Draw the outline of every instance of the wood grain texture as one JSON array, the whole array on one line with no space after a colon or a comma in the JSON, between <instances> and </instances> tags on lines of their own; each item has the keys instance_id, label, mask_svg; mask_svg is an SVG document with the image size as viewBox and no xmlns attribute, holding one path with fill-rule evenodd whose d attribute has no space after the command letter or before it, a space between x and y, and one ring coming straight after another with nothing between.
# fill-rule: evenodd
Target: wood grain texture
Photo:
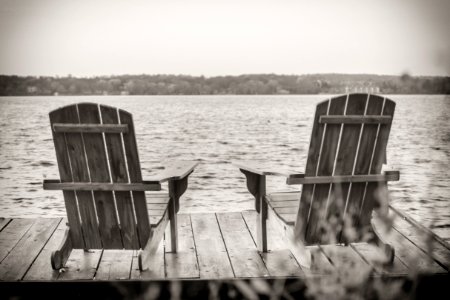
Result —
<instances>
[{"instance_id":1,"label":"wood grain texture","mask_svg":"<svg viewBox=\"0 0 450 300\"><path fill-rule=\"evenodd\" d=\"M200 277L202 279L227 278L233 278L234 274L228 256L226 249L215 214L207 213L201 214L191 214L192 227L198 261L199 265Z\"/></svg>"},{"instance_id":2,"label":"wood grain texture","mask_svg":"<svg viewBox=\"0 0 450 300\"><path fill-rule=\"evenodd\" d=\"M161 240L159 244L156 252L150 258L148 263L149 269L142 271L139 270L138 257L138 251L134 251L130 277L130 279L165 279L164 248L164 240Z\"/></svg>"},{"instance_id":3,"label":"wood grain texture","mask_svg":"<svg viewBox=\"0 0 450 300\"><path fill-rule=\"evenodd\" d=\"M118 192L123 191L159 191L161 188L159 182L149 181L144 181L141 183L119 183L97 182L64 182L62 183L58 180L50 179L48 180L44 180L43 184L44 190L52 190L75 191L95 191L93 192L104 191L110 192L114 191Z\"/></svg>"},{"instance_id":4,"label":"wood grain texture","mask_svg":"<svg viewBox=\"0 0 450 300\"><path fill-rule=\"evenodd\" d=\"M268 276L269 273L255 246L255 244L240 213L218 213L217 218L222 235L227 248L235 276L240 278L245 277L245 278L252 277L261 277Z\"/></svg>"},{"instance_id":5,"label":"wood grain texture","mask_svg":"<svg viewBox=\"0 0 450 300\"><path fill-rule=\"evenodd\" d=\"M116 124L78 124L58 123L54 123L52 127L54 131L59 133L61 132L76 133L74 132L81 133L128 133L128 125Z\"/></svg>"},{"instance_id":6,"label":"wood grain texture","mask_svg":"<svg viewBox=\"0 0 450 300\"><path fill-rule=\"evenodd\" d=\"M71 254L65 266L64 271L60 273L57 280L90 280L94 279L94 276L102 254L103 250L91 250L85 251L82 249L74 249Z\"/></svg>"},{"instance_id":7,"label":"wood grain texture","mask_svg":"<svg viewBox=\"0 0 450 300\"><path fill-rule=\"evenodd\" d=\"M192 225L180 228L180 250L187 249L174 258L171 253L164 253L164 242L160 242L156 253L151 257L150 270L143 272L138 271L137 251L130 252L119 250L116 255L125 255L127 263L119 258L117 266L117 274L130 274L130 279L161 279L166 277L165 271L171 272L172 278L178 274L185 278L191 271L196 278L201 278L203 270L201 257L209 245L208 238L215 244L211 248L220 248L220 239L222 239L225 248L230 255L232 267L238 270L236 276L253 277L260 275L281 276L297 275L299 269L280 239L280 234L273 231L270 221L268 225L268 243L269 251L266 255L258 253L255 246L256 232L256 211L249 211L241 213L226 213L218 214L216 221L220 230L209 230L215 214L206 214L198 216L192 215ZM50 261L50 254L60 243L66 227L65 220L55 219L27 219L27 222L18 222L25 219L13 219L0 233L0 245L11 245L9 241L14 240L11 252L7 255L9 262L17 266L15 271L11 271L1 263L0 268L8 269L0 280L5 280L6 275L16 278L22 276L11 276L14 272L26 274L20 280L93 280L95 274L102 274L101 278L125 278L126 275L111 276L106 274L116 274L115 258L100 260L103 251L97 250L86 252L80 249L74 249L61 273L51 270ZM414 276L417 272L448 274L440 258L421 248L424 244L415 241L416 237L413 229L399 224L405 220L395 220L393 230L387 233L380 230L383 224L375 223L377 229L383 237L394 245L396 252L393 267L386 267L378 265L379 257L371 245L364 243L352 243L349 247L335 246L331 247L353 248L356 254L366 262L379 274L390 276ZM319 246L307 246L312 255L311 268L302 270L306 277L341 276L339 269L341 263L352 265L353 254L344 253L351 250L343 250L344 256L342 263L339 255L331 259L335 265L332 265ZM223 267L223 261L214 259L209 262L205 259L206 268L218 270ZM182 224L189 224L189 215L179 215ZM229 278L224 271L216 271L217 276L227 276L221 279ZM285 260L284 269L277 264L279 259ZM197 231L208 232L209 236L201 234L195 235ZM357 271L359 262L349 269ZM446 247L447 252L442 252L444 259L450 252ZM172 257L164 263L164 255ZM430 246L438 241L429 241ZM219 218L228 220L222 223ZM105 266L101 267L103 262L108 262ZM197 254L200 264L197 266ZM255 261L255 257L259 258L259 263ZM51 236L46 243L46 236ZM132 253L132 260L127 256ZM214 255L213 250L208 255ZM52 231L52 227L57 229Z\"/></svg>"},{"instance_id":8,"label":"wood grain texture","mask_svg":"<svg viewBox=\"0 0 450 300\"><path fill-rule=\"evenodd\" d=\"M378 183L368 183L366 189L364 198L362 202L359 220L362 222L370 219L373 210L382 207L387 210L389 200L387 197L387 183L380 182ZM379 127L378 134L375 146L370 167L369 174L380 174L383 164L387 163L386 156L386 150L390 132L391 124L381 124ZM385 99L382 115L394 116L395 103L389 99Z\"/></svg>"},{"instance_id":9,"label":"wood grain texture","mask_svg":"<svg viewBox=\"0 0 450 300\"><path fill-rule=\"evenodd\" d=\"M120 124L128 124L129 133L123 135L123 139L125 154L128 166L129 181L132 183L142 183L142 176L140 163L132 115L125 111L119 109L119 120ZM137 232L140 246L144 247L146 244L150 235L150 220L147 212L147 208L145 194L144 192L134 191L132 194L133 203L135 211Z\"/></svg>"},{"instance_id":10,"label":"wood grain texture","mask_svg":"<svg viewBox=\"0 0 450 300\"><path fill-rule=\"evenodd\" d=\"M3 231L4 226L5 228L11 220L10 218L5 218L1 217L0 220L0 233L2 229Z\"/></svg>"},{"instance_id":11,"label":"wood grain texture","mask_svg":"<svg viewBox=\"0 0 450 300\"><path fill-rule=\"evenodd\" d=\"M343 116L321 116L318 123L337 124L390 124L392 121L392 116L367 115L362 115L363 112L359 113L360 112L354 113L350 112ZM351 94L350 97L355 97L362 96L367 98L367 96L363 94Z\"/></svg>"},{"instance_id":12,"label":"wood grain texture","mask_svg":"<svg viewBox=\"0 0 450 300\"><path fill-rule=\"evenodd\" d=\"M240 169L259 175L263 176L267 175L276 176L280 176L288 178L291 177L295 178L296 177L301 177L304 175L302 172L298 172L275 166L263 161L236 161L232 164Z\"/></svg>"},{"instance_id":13,"label":"wood grain texture","mask_svg":"<svg viewBox=\"0 0 450 300\"><path fill-rule=\"evenodd\" d=\"M448 271L450 270L450 253L449 249L436 240L429 232L424 231L401 218L395 218L393 226L395 230L396 230L404 236L415 245L436 261Z\"/></svg>"},{"instance_id":14,"label":"wood grain texture","mask_svg":"<svg viewBox=\"0 0 450 300\"><path fill-rule=\"evenodd\" d=\"M343 187L348 185L348 183L355 183L378 182L383 183L387 181L399 181L399 171L389 171L381 174L361 175L347 175L325 176L306 177L300 178L288 178L286 183L290 185L295 184L327 184L331 183L334 185L339 185ZM332 188L332 194L336 192L336 190ZM348 187L344 190L347 191Z\"/></svg>"},{"instance_id":15,"label":"wood grain texture","mask_svg":"<svg viewBox=\"0 0 450 300\"><path fill-rule=\"evenodd\" d=\"M169 217L168 210L166 210L163 216L161 216L158 223L152 225L151 232L151 236L146 244L138 254L138 259L139 267L141 271L146 270L150 267L149 263L152 262L152 258L158 249L158 245L159 245L164 236L164 232L166 228L169 221Z\"/></svg>"},{"instance_id":16,"label":"wood grain texture","mask_svg":"<svg viewBox=\"0 0 450 300\"><path fill-rule=\"evenodd\" d=\"M93 191L98 221L98 230L99 230L103 248L108 249L113 249L122 248L122 244L119 225L117 217L113 194L111 191ZM108 167L108 162L105 150L105 145L102 133L84 133L83 138L90 178L90 182L111 183ZM99 108L97 104L82 104L77 105L81 124L100 124L100 119Z\"/></svg>"},{"instance_id":17,"label":"wood grain texture","mask_svg":"<svg viewBox=\"0 0 450 300\"><path fill-rule=\"evenodd\" d=\"M356 277L364 277L368 275L371 269L371 268L367 262L363 260L361 256L350 246L336 245L321 245L320 247L325 254L331 262L336 268L341 277L346 278L353 279Z\"/></svg>"},{"instance_id":18,"label":"wood grain texture","mask_svg":"<svg viewBox=\"0 0 450 300\"><path fill-rule=\"evenodd\" d=\"M373 153L376 142L377 134L379 125L375 124L365 124L362 130L360 142L354 169L354 174L357 175L370 174L370 167ZM364 195L366 191L367 183L352 183L350 193L348 196L348 200L346 204L346 210L344 213L344 217L349 217L352 221L350 225L361 228L361 232L365 230L365 227L370 224L370 219L365 216L361 216L361 211L364 200ZM371 95L368 100L366 114L375 115L381 115L384 99L378 96ZM345 241L349 239L345 236L343 236L340 241Z\"/></svg>"},{"instance_id":19,"label":"wood grain texture","mask_svg":"<svg viewBox=\"0 0 450 300\"><path fill-rule=\"evenodd\" d=\"M127 191L122 192L116 191L115 193L115 197L120 223L122 239L122 242L125 249L139 249L139 243L136 225L135 214L134 215L131 192ZM112 182L117 183L128 183L129 179L127 171L126 159L122 143L122 136L115 134L105 134L105 140L107 147ZM101 105L100 110L102 118L102 122L105 124L118 124L119 122L117 109L107 106ZM124 124L128 129L128 125Z\"/></svg>"},{"instance_id":20,"label":"wood grain texture","mask_svg":"<svg viewBox=\"0 0 450 300\"><path fill-rule=\"evenodd\" d=\"M177 253L171 252L170 243L166 243L165 256L165 262L167 278L199 278L200 276L198 263L197 261L195 243L193 237L190 216L188 215L178 215L178 221L179 247ZM170 240L170 228L167 228L165 238L166 241Z\"/></svg>"},{"instance_id":21,"label":"wood grain texture","mask_svg":"<svg viewBox=\"0 0 450 300\"><path fill-rule=\"evenodd\" d=\"M134 252L133 250L104 250L95 276L95 280L120 280L129 279L130 277L131 266Z\"/></svg>"},{"instance_id":22,"label":"wood grain texture","mask_svg":"<svg viewBox=\"0 0 450 300\"><path fill-rule=\"evenodd\" d=\"M341 228L344 223L345 210L347 206L348 193L351 183L334 183L332 187L327 210L324 214L324 218L329 222L336 222L330 227L332 232L328 232L320 237L321 242L335 243L340 241L342 231ZM355 165L355 160L360 141L360 135L363 128L362 124L344 124L342 129L338 152L336 158L336 164L333 172L333 176L344 176L352 175ZM347 101L346 115L364 115L368 100L368 96L364 94L350 94ZM369 179L363 177L362 180Z\"/></svg>"},{"instance_id":23,"label":"wood grain texture","mask_svg":"<svg viewBox=\"0 0 450 300\"><path fill-rule=\"evenodd\" d=\"M376 227L378 231L382 233L383 238L393 246L395 250L395 255L407 266L409 270L413 272L436 273L444 273L447 271L438 264L424 252L416 246L402 234L396 230L386 228L386 224L384 224L377 218L373 218L372 221Z\"/></svg>"},{"instance_id":24,"label":"wood grain texture","mask_svg":"<svg viewBox=\"0 0 450 300\"><path fill-rule=\"evenodd\" d=\"M33 219L13 219L0 233L0 262L2 262L9 253L16 245L33 224L36 221Z\"/></svg>"},{"instance_id":25,"label":"wood grain texture","mask_svg":"<svg viewBox=\"0 0 450 300\"><path fill-rule=\"evenodd\" d=\"M163 182L170 180L180 180L192 173L195 168L199 163L194 161L172 161L164 165L165 169L160 172L154 177L156 181Z\"/></svg>"},{"instance_id":26,"label":"wood grain texture","mask_svg":"<svg viewBox=\"0 0 450 300\"><path fill-rule=\"evenodd\" d=\"M326 222L323 215L327 208L330 189L331 188L330 184L316 184L311 198L312 204L305 237L307 244L311 244L320 243L322 234L320 227L320 222ZM341 128L341 124L326 124L326 128L324 136L316 173L315 176L329 176L333 175L333 169L336 156ZM330 100L330 105L327 114L330 115L343 115L347 98L347 96L340 96Z\"/></svg>"},{"instance_id":27,"label":"wood grain texture","mask_svg":"<svg viewBox=\"0 0 450 300\"><path fill-rule=\"evenodd\" d=\"M73 178L70 164L70 160L68 146L69 146L66 142L66 138L81 140L81 134L70 134L58 133L52 130L52 134L54 143L57 161L61 182L70 182L74 181ZM71 191L63 191L64 200L66 209L67 216L71 229L71 240L74 247L80 248L84 248L85 246L81 225L81 221L79 215L79 210L75 192ZM76 105L70 105L53 111L49 115L51 126L55 123L65 122L74 123L79 123Z\"/></svg>"},{"instance_id":28,"label":"wood grain texture","mask_svg":"<svg viewBox=\"0 0 450 300\"><path fill-rule=\"evenodd\" d=\"M317 105L313 125L305 170L305 176L317 176L317 166L324 133L325 125L318 122L321 115L326 115L327 113L330 101L329 100L321 102ZM312 198L315 187L315 185L303 185L297 219L295 223L295 230L298 236L305 238L307 226L312 204Z\"/></svg>"},{"instance_id":29,"label":"wood grain texture","mask_svg":"<svg viewBox=\"0 0 450 300\"><path fill-rule=\"evenodd\" d=\"M369 265L375 269L378 274L391 275L397 276L404 275L408 275L408 269L404 263L397 258L399 257L394 257L394 262L390 265L383 264L383 260L385 257L381 250L374 245L369 244L365 243L352 243L351 245L355 250Z\"/></svg>"},{"instance_id":30,"label":"wood grain texture","mask_svg":"<svg viewBox=\"0 0 450 300\"><path fill-rule=\"evenodd\" d=\"M267 244L269 252L260 253L270 276L279 276L283 277L294 276L303 276L304 274L291 252L286 246L280 236L280 234L268 221L267 231L268 239ZM256 230L257 216L254 211L243 211L242 215L251 234L254 241L256 241Z\"/></svg>"},{"instance_id":31,"label":"wood grain texture","mask_svg":"<svg viewBox=\"0 0 450 300\"><path fill-rule=\"evenodd\" d=\"M310 269L304 268L303 271L306 277L319 277L331 275L336 273L337 271L335 266L331 264L331 263L319 246L308 246L307 249L311 252L312 260Z\"/></svg>"},{"instance_id":32,"label":"wood grain texture","mask_svg":"<svg viewBox=\"0 0 450 300\"><path fill-rule=\"evenodd\" d=\"M22 279L31 264L36 258L62 219L37 219L8 255L2 262L0 265L0 279L6 281L16 281Z\"/></svg>"},{"instance_id":33,"label":"wood grain texture","mask_svg":"<svg viewBox=\"0 0 450 300\"><path fill-rule=\"evenodd\" d=\"M81 218L81 224L85 247L89 249L95 249L102 248L101 239L99 231L93 196L91 192L85 191L77 191L76 195L78 202L79 213ZM85 149L82 134L76 133L67 133L65 134L67 146L67 151L69 155L72 174L72 178L74 182L90 182L87 161L85 155ZM77 114L76 120L66 120L66 122L70 122L72 123L79 122L76 105L74 108ZM69 223L72 228L72 224L68 215Z\"/></svg>"},{"instance_id":34,"label":"wood grain texture","mask_svg":"<svg viewBox=\"0 0 450 300\"><path fill-rule=\"evenodd\" d=\"M52 252L56 250L61 243L65 233L67 227L66 223L67 221L66 219L62 219L58 226L48 241L43 248L36 259L32 264L30 268L25 275L24 280L55 280L59 277L59 272L53 269L50 263L51 256Z\"/></svg>"}]
</instances>

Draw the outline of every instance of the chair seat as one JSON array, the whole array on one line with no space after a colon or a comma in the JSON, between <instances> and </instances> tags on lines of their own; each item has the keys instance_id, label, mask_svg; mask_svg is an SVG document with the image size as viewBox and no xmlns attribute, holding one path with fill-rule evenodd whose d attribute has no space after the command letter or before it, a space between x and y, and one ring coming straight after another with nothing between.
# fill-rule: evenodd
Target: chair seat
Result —
<instances>
[{"instance_id":1,"label":"chair seat","mask_svg":"<svg viewBox=\"0 0 450 300\"><path fill-rule=\"evenodd\" d=\"M159 223L167 209L170 197L169 197L168 193L163 193L159 192L155 193L151 192L146 192L146 198L148 214L150 219L151 226L155 226Z\"/></svg>"},{"instance_id":2,"label":"chair seat","mask_svg":"<svg viewBox=\"0 0 450 300\"><path fill-rule=\"evenodd\" d=\"M296 191L294 192L290 191L288 192L279 192L266 195L266 200L269 205L274 211L281 220L288 225L294 225L296 220L299 206L300 196L301 193Z\"/></svg>"}]
</instances>

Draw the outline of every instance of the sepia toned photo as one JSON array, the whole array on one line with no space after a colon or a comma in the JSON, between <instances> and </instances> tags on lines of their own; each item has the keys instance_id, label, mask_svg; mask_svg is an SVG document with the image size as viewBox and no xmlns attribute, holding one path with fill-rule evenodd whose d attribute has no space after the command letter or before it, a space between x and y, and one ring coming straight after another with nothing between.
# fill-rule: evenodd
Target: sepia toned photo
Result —
<instances>
[{"instance_id":1,"label":"sepia toned photo","mask_svg":"<svg viewBox=\"0 0 450 300\"><path fill-rule=\"evenodd\" d=\"M450 293L450 17L450 0L314 0L207 0L109 0L0 0L0 299L429 299L446 299Z\"/></svg>"}]
</instances>

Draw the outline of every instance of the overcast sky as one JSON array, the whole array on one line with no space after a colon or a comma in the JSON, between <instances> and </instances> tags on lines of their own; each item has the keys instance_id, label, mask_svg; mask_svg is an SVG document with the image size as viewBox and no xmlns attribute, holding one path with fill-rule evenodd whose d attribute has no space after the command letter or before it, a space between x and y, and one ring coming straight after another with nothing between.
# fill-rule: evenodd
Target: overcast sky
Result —
<instances>
[{"instance_id":1,"label":"overcast sky","mask_svg":"<svg viewBox=\"0 0 450 300\"><path fill-rule=\"evenodd\" d=\"M261 73L295 74L314 73L355 73L400 74L406 71L413 75L450 75L450 0L238 0L188 0L101 0L0 0L0 74L33 75L65 75L84 76L122 74L186 74L210 76Z\"/></svg>"}]
</instances>

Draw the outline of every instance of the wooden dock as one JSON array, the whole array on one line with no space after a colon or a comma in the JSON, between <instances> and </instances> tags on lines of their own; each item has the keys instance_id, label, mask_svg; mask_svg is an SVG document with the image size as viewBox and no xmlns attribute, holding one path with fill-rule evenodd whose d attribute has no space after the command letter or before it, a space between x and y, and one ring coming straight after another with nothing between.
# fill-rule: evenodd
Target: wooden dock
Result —
<instances>
[{"instance_id":1,"label":"wooden dock","mask_svg":"<svg viewBox=\"0 0 450 300\"><path fill-rule=\"evenodd\" d=\"M178 253L170 253L170 242L161 242L158 252L153 258L151 270L140 272L138 267L137 252L133 250L73 250L64 270L60 272L52 270L50 263L50 254L58 245L62 239L66 225L65 219L59 218L13 219L0 218L0 281L71 281L75 280L90 281L142 280L159 279L221 279L244 278L285 277L297 277L304 278L334 274L346 269L345 264L360 272L368 272L372 275L402 276L419 273L448 274L450 266L450 247L447 239L430 234L426 234L426 230L396 210L390 209L396 216L392 232L385 238L395 246L396 255L393 267L387 268L377 264L375 253L369 244L359 243L350 245L312 246L313 262L311 269L302 269L289 251L283 247L278 235L269 227L269 252L261 254L256 250L256 213L252 211L223 213L180 214L178 218L179 249ZM170 240L167 231L165 240Z\"/></svg>"}]
</instances>

